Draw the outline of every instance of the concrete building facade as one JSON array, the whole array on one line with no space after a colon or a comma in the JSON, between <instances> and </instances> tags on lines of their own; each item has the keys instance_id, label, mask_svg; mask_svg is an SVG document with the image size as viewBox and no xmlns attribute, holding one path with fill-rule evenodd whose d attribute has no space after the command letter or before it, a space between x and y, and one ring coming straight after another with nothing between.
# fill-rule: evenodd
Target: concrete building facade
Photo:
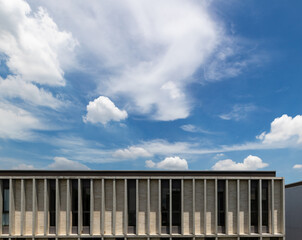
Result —
<instances>
[{"instance_id":1,"label":"concrete building facade","mask_svg":"<svg viewBox=\"0 0 302 240\"><path fill-rule=\"evenodd\" d=\"M289 240L294 240L301 239L302 233L302 182L298 182L290 184L289 184L285 186L286 202L286 239Z\"/></svg>"},{"instance_id":2,"label":"concrete building facade","mask_svg":"<svg viewBox=\"0 0 302 240\"><path fill-rule=\"evenodd\" d=\"M181 171L0 171L0 225L0 238L43 239L47 238L58 239L82 239L86 238L107 239L142 239L155 240L172 238L202 240L257 240L278 240L285 239L285 222L284 179L275 176L275 172Z\"/></svg>"}]
</instances>

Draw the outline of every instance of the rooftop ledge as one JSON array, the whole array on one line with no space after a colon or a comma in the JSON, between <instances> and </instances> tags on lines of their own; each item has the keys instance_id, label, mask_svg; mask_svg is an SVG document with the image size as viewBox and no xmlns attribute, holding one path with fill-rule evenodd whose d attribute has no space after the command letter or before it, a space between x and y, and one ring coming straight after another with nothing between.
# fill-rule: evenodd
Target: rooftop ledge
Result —
<instances>
[{"instance_id":1,"label":"rooftop ledge","mask_svg":"<svg viewBox=\"0 0 302 240\"><path fill-rule=\"evenodd\" d=\"M152 171L124 170L62 170L0 170L0 177L7 176L61 176L101 176L126 176L124 177L133 176L142 176L146 177L163 176L171 177L175 176L200 177L213 177L217 176L226 177L276 177L276 171L189 171L191 170L185 171Z\"/></svg>"}]
</instances>

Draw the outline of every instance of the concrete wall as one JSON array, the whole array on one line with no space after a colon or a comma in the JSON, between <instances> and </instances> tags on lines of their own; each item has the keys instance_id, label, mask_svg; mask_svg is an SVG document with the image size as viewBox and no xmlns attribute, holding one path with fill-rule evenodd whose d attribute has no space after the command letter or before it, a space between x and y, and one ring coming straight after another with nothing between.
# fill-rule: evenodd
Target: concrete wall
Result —
<instances>
[{"instance_id":1,"label":"concrete wall","mask_svg":"<svg viewBox=\"0 0 302 240\"><path fill-rule=\"evenodd\" d=\"M285 189L286 194L286 239L289 240L294 240L301 239L302 233L302 185L294 187L288 188Z\"/></svg>"},{"instance_id":2,"label":"concrete wall","mask_svg":"<svg viewBox=\"0 0 302 240\"><path fill-rule=\"evenodd\" d=\"M171 237L176 236L201 238L214 236L220 239L236 239L241 236L250 237L250 181L257 178L244 177L238 178L218 178L226 180L226 221L225 232L218 234L217 217L217 178L180 177L182 189L182 224L180 233L161 235L160 181L161 177L147 178L137 178L137 223L136 234L127 234L127 178L91 178L91 215L90 231L83 231L82 222L81 198L79 200L79 233L74 235L71 231L71 178L57 178L57 220L56 235L48 234L48 204L49 192L48 190L47 177L43 179L20 178L11 180L11 223L10 230L11 236L30 236L37 237L41 236L58 237L62 238L68 236L81 237L129 237L133 236L137 237ZM274 237L284 238L284 182L282 178L265 178L270 180L269 188L270 208L270 232L262 238ZM262 237L261 233L252 236ZM295 206L294 209L301 210L301 208ZM301 227L293 224L293 228ZM300 211L296 216L302 216ZM0 233L4 237L10 236ZM79 184L79 197L81 193ZM302 188L299 195L302 196ZM292 222L297 223L296 218Z\"/></svg>"}]
</instances>

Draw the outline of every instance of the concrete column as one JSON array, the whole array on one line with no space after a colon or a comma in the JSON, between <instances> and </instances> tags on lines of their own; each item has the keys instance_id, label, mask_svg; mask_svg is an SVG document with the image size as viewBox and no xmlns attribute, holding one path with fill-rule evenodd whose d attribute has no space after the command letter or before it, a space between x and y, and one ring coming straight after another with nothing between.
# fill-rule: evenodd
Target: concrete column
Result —
<instances>
[{"instance_id":1,"label":"concrete column","mask_svg":"<svg viewBox=\"0 0 302 240\"><path fill-rule=\"evenodd\" d=\"M285 221L285 183L283 178L282 180L281 186L282 188L282 232L285 236L286 231L285 233L285 226L286 228Z\"/></svg>"},{"instance_id":2,"label":"concrete column","mask_svg":"<svg viewBox=\"0 0 302 240\"><path fill-rule=\"evenodd\" d=\"M237 233L239 236L240 232L240 181L241 180L237 179L237 199L236 197L237 201Z\"/></svg>"},{"instance_id":3,"label":"concrete column","mask_svg":"<svg viewBox=\"0 0 302 240\"><path fill-rule=\"evenodd\" d=\"M113 199L112 214L112 235L115 235L116 233L116 181L117 180L113 179Z\"/></svg>"},{"instance_id":4,"label":"concrete column","mask_svg":"<svg viewBox=\"0 0 302 240\"><path fill-rule=\"evenodd\" d=\"M81 183L81 179L78 179L78 235L81 235L82 233L82 192Z\"/></svg>"},{"instance_id":5,"label":"concrete column","mask_svg":"<svg viewBox=\"0 0 302 240\"><path fill-rule=\"evenodd\" d=\"M196 192L195 185L195 178L193 178L192 181L192 199L193 197L192 202L192 221L193 219L192 224L192 234L195 235L195 194L196 196L195 190Z\"/></svg>"},{"instance_id":6,"label":"concrete column","mask_svg":"<svg viewBox=\"0 0 302 240\"><path fill-rule=\"evenodd\" d=\"M2 221L3 205L3 180L0 180L0 236L2 233Z\"/></svg>"},{"instance_id":7,"label":"concrete column","mask_svg":"<svg viewBox=\"0 0 302 240\"><path fill-rule=\"evenodd\" d=\"M24 231L25 215L25 192L24 187L25 189L24 183L24 179L21 179L21 215L20 232L22 237L24 235Z\"/></svg>"},{"instance_id":8,"label":"concrete column","mask_svg":"<svg viewBox=\"0 0 302 240\"><path fill-rule=\"evenodd\" d=\"M160 236L161 232L161 181L159 178L158 183L158 192L159 190L158 194L159 198L158 196L158 233Z\"/></svg>"},{"instance_id":9,"label":"concrete column","mask_svg":"<svg viewBox=\"0 0 302 240\"><path fill-rule=\"evenodd\" d=\"M67 179L67 184L66 182L67 186L66 201L67 202L66 207L66 235L69 236L70 234L70 220L71 204L71 192L70 187L71 183L70 179Z\"/></svg>"},{"instance_id":10,"label":"concrete column","mask_svg":"<svg viewBox=\"0 0 302 240\"><path fill-rule=\"evenodd\" d=\"M259 192L258 203L259 206L258 211L258 229L259 227L258 232L261 236L262 234L262 181L263 180L259 179L258 192Z\"/></svg>"},{"instance_id":11,"label":"concrete column","mask_svg":"<svg viewBox=\"0 0 302 240\"><path fill-rule=\"evenodd\" d=\"M128 206L127 201L128 203L127 198L127 179L125 179L124 182L124 228L123 233L124 231L124 236L127 235L128 229Z\"/></svg>"},{"instance_id":12,"label":"concrete column","mask_svg":"<svg viewBox=\"0 0 302 240\"><path fill-rule=\"evenodd\" d=\"M183 218L184 212L184 179L181 179L181 235L184 235L184 222Z\"/></svg>"},{"instance_id":13,"label":"concrete column","mask_svg":"<svg viewBox=\"0 0 302 240\"><path fill-rule=\"evenodd\" d=\"M204 217L203 215L204 219L204 235L208 234L207 233L207 224L206 211L207 204L206 200L207 202L206 193L207 195L206 187L207 181L208 180L204 179L204 215L203 213Z\"/></svg>"},{"instance_id":14,"label":"concrete column","mask_svg":"<svg viewBox=\"0 0 302 240\"><path fill-rule=\"evenodd\" d=\"M140 180L136 179L136 235L138 235L139 231L139 181Z\"/></svg>"},{"instance_id":15,"label":"concrete column","mask_svg":"<svg viewBox=\"0 0 302 240\"><path fill-rule=\"evenodd\" d=\"M172 203L173 205L172 200L172 179L169 179L169 234L172 234Z\"/></svg>"},{"instance_id":16,"label":"concrete column","mask_svg":"<svg viewBox=\"0 0 302 240\"><path fill-rule=\"evenodd\" d=\"M59 180L60 179L56 178L56 235L60 234L59 233L60 215L60 195Z\"/></svg>"},{"instance_id":17,"label":"concrete column","mask_svg":"<svg viewBox=\"0 0 302 240\"><path fill-rule=\"evenodd\" d=\"M150 235L150 178L148 178L147 181L147 227L146 231L148 236Z\"/></svg>"},{"instance_id":18,"label":"concrete column","mask_svg":"<svg viewBox=\"0 0 302 240\"><path fill-rule=\"evenodd\" d=\"M94 184L93 179L90 179L90 235L93 235L94 218L94 213L93 215L94 211Z\"/></svg>"},{"instance_id":19,"label":"concrete column","mask_svg":"<svg viewBox=\"0 0 302 240\"><path fill-rule=\"evenodd\" d=\"M214 200L215 202L215 210L214 212L215 226L214 232L217 236L218 228L218 223L217 214L218 216L217 212L218 214L217 205L217 177L215 180L215 188L214 186L215 196Z\"/></svg>"},{"instance_id":20,"label":"concrete column","mask_svg":"<svg viewBox=\"0 0 302 240\"><path fill-rule=\"evenodd\" d=\"M225 232L228 236L229 234L229 225L228 221L229 223L228 212L229 212L228 207L229 203L228 203L229 201L228 196L229 191L228 188L229 190L229 185L227 184L229 184L228 180L225 180Z\"/></svg>"},{"instance_id":21,"label":"concrete column","mask_svg":"<svg viewBox=\"0 0 302 240\"><path fill-rule=\"evenodd\" d=\"M14 213L14 200L13 185L13 181L11 177L9 180L9 234L10 236L13 234L14 228L13 230L14 226L14 219L13 221Z\"/></svg>"},{"instance_id":22,"label":"concrete column","mask_svg":"<svg viewBox=\"0 0 302 240\"><path fill-rule=\"evenodd\" d=\"M101 202L101 206L102 204L101 209L101 235L104 236L105 226L105 196L104 183L104 179L102 179L101 186L102 190L101 188L101 197L102 195Z\"/></svg>"},{"instance_id":23,"label":"concrete column","mask_svg":"<svg viewBox=\"0 0 302 240\"><path fill-rule=\"evenodd\" d=\"M44 235L46 236L48 233L48 188L47 179L44 179Z\"/></svg>"},{"instance_id":24,"label":"concrete column","mask_svg":"<svg viewBox=\"0 0 302 240\"><path fill-rule=\"evenodd\" d=\"M251 232L251 181L249 178L248 183L248 233L250 236Z\"/></svg>"},{"instance_id":25,"label":"concrete column","mask_svg":"<svg viewBox=\"0 0 302 240\"><path fill-rule=\"evenodd\" d=\"M32 194L32 212L33 210L32 219L32 235L35 236L36 234L36 226L37 210L37 201L36 184L36 179L34 178L33 177L32 186L33 184L32 189L33 187Z\"/></svg>"},{"instance_id":26,"label":"concrete column","mask_svg":"<svg viewBox=\"0 0 302 240\"><path fill-rule=\"evenodd\" d=\"M275 233L274 220L274 179L272 179L271 182L271 233L273 234Z\"/></svg>"}]
</instances>

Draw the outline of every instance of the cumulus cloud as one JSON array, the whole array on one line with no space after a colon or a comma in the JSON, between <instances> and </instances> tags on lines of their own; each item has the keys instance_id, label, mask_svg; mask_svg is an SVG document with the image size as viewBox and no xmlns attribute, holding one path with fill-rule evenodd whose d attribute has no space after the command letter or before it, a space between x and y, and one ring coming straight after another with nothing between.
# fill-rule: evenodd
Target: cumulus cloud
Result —
<instances>
[{"instance_id":1,"label":"cumulus cloud","mask_svg":"<svg viewBox=\"0 0 302 240\"><path fill-rule=\"evenodd\" d=\"M264 168L268 166L268 164L263 162L261 158L260 158L256 156L250 155L244 159L243 162L239 163L237 163L230 159L222 160L218 161L212 168L214 170L255 170Z\"/></svg>"},{"instance_id":2,"label":"cumulus cloud","mask_svg":"<svg viewBox=\"0 0 302 240\"><path fill-rule=\"evenodd\" d=\"M136 147L132 146L126 149L120 149L114 152L113 155L113 156L117 158L134 159L141 157L150 157L153 155L144 149L145 148L140 147Z\"/></svg>"},{"instance_id":3,"label":"cumulus cloud","mask_svg":"<svg viewBox=\"0 0 302 240\"><path fill-rule=\"evenodd\" d=\"M231 111L227 113L219 115L220 118L224 120L233 120L238 121L246 118L250 112L254 111L256 110L256 106L252 104L237 104L235 105L234 105Z\"/></svg>"},{"instance_id":4,"label":"cumulus cloud","mask_svg":"<svg viewBox=\"0 0 302 240\"><path fill-rule=\"evenodd\" d=\"M167 157L163 160L157 163L150 160L145 161L146 167L149 168L153 168L169 170L188 170L188 164L186 159L181 159L180 157L176 156L174 157Z\"/></svg>"},{"instance_id":5,"label":"cumulus cloud","mask_svg":"<svg viewBox=\"0 0 302 240\"><path fill-rule=\"evenodd\" d=\"M32 12L29 4L22 0L12 0L10 1L0 0L0 14L1 18L0 25L0 52L4 53L8 58L7 63L8 68L15 74L20 75L24 81L55 86L65 86L64 73L62 65L67 65L71 58L66 59L72 55L72 51L77 43L73 38L71 34L63 31L60 32L56 24L43 8L39 8L35 13Z\"/></svg>"},{"instance_id":6,"label":"cumulus cloud","mask_svg":"<svg viewBox=\"0 0 302 240\"><path fill-rule=\"evenodd\" d=\"M126 119L128 115L126 111L125 110L121 110L115 106L115 105L108 97L100 96L100 97L94 100L95 101L90 101L88 105L87 106L87 114L83 119L84 123L90 122L94 124L99 123L105 124L109 122L110 121L120 121Z\"/></svg>"},{"instance_id":7,"label":"cumulus cloud","mask_svg":"<svg viewBox=\"0 0 302 240\"><path fill-rule=\"evenodd\" d=\"M55 157L54 160L54 162L47 166L47 169L54 170L88 170L91 168L89 168L85 165L76 161L73 161L68 159L64 157Z\"/></svg>"},{"instance_id":8,"label":"cumulus cloud","mask_svg":"<svg viewBox=\"0 0 302 240\"><path fill-rule=\"evenodd\" d=\"M8 71L6 76L0 77L0 113L1 117L0 122L0 137L24 140L30 140L34 134L34 130L50 129L44 124L42 124L43 119L39 118L37 113L32 112L32 105L50 107L48 108L57 109L63 105L63 101L58 97L53 95L49 89L51 87L65 86L64 71L71 68L76 65L74 54L74 49L77 43L70 33L59 30L55 22L49 16L45 9L39 7L36 11L32 11L28 3L23 0L12 0L10 1L0 0L0 50L1 62L6 65ZM34 111L41 113L38 109Z\"/></svg>"},{"instance_id":9,"label":"cumulus cloud","mask_svg":"<svg viewBox=\"0 0 302 240\"><path fill-rule=\"evenodd\" d=\"M82 57L89 59L93 67L97 66L101 70L106 69L106 78L97 78L99 86L98 90L100 95L105 95L115 99L121 98L126 100L125 105L126 111L147 115L153 119L166 121L188 117L192 106L192 100L186 90L188 84L197 81L203 81L203 79L194 79L193 75L199 69L210 65L211 60L216 62L210 66L211 71L207 70L205 77L207 81L215 80L240 74L241 68L250 63L246 62L242 63L244 57L229 61L230 57L235 58L238 52L245 52L238 48L234 49L234 45L241 45L227 35L223 26L211 13L210 4L200 1L178 0L170 0L158 2L144 0L140 1L127 0L119 1L101 0L103 1L91 1L87 4L81 1L68 1L60 2L60 11L57 10L58 1L30 1L36 5L41 4L47 6L58 23L65 28L70 29L80 42L84 53ZM223 73L217 77L217 71L221 71L220 65L225 62L231 63L223 65ZM74 19L74 13L78 15ZM212 55L218 55L211 59Z\"/></svg>"},{"instance_id":10,"label":"cumulus cloud","mask_svg":"<svg viewBox=\"0 0 302 240\"><path fill-rule=\"evenodd\" d=\"M36 168L32 165L30 164L26 164L22 163L24 164L20 164L15 167L11 168L14 170L33 170Z\"/></svg>"},{"instance_id":11,"label":"cumulus cloud","mask_svg":"<svg viewBox=\"0 0 302 240\"><path fill-rule=\"evenodd\" d=\"M297 164L293 166L293 169L302 169L302 164Z\"/></svg>"},{"instance_id":12,"label":"cumulus cloud","mask_svg":"<svg viewBox=\"0 0 302 240\"><path fill-rule=\"evenodd\" d=\"M302 116L300 115L299 115L292 117L285 114L280 117L275 119L274 120L271 124L271 128L269 132L268 133L264 132L260 134L260 135L256 137L261 140L263 144L272 145L290 146L301 145L302 141Z\"/></svg>"}]
</instances>

